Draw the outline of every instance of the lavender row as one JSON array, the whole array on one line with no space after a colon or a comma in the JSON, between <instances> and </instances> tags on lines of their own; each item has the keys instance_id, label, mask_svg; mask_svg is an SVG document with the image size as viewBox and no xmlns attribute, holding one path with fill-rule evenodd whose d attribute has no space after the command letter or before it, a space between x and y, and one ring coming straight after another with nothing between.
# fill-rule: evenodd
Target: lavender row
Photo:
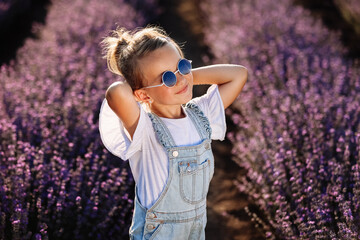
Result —
<instances>
[{"instance_id":1,"label":"lavender row","mask_svg":"<svg viewBox=\"0 0 360 240\"><path fill-rule=\"evenodd\" d=\"M247 175L235 182L239 190L249 195L250 199L257 204L264 217L255 217L268 239L360 239L360 67L359 62L343 58L347 50L341 45L338 33L329 31L307 11L300 7L292 5L290 0L271 1L251 0L237 1L233 0L211 1L202 0L201 5L202 11L206 14L208 23L205 32L205 40L212 50L217 62L227 62L245 65L249 70L249 79L242 93L227 113L236 127L227 134L233 145L234 160L247 170Z\"/></svg>"},{"instance_id":2,"label":"lavender row","mask_svg":"<svg viewBox=\"0 0 360 240\"><path fill-rule=\"evenodd\" d=\"M126 238L132 214L134 182L126 163L107 152L102 145L98 130L98 116L101 103L107 86L118 79L106 69L106 60L102 59L99 43L109 30L115 28L114 24L130 28L144 25L145 17L122 0L105 0L100 2L93 0L55 1L48 14L46 26L34 25L33 31L39 34L39 40L29 39L18 52L16 60L7 66L2 66L0 72L0 239L113 239Z\"/></svg>"}]
</instances>

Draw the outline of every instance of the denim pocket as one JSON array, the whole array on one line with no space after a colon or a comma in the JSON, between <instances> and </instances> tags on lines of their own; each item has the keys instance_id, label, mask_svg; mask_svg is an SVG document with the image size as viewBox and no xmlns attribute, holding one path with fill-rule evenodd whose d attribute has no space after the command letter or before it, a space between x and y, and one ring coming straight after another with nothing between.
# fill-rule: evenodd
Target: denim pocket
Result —
<instances>
[{"instance_id":1,"label":"denim pocket","mask_svg":"<svg viewBox=\"0 0 360 240\"><path fill-rule=\"evenodd\" d=\"M204 200L207 194L209 186L210 178L211 178L210 174L210 159L207 158L199 163L198 163L196 159L180 161L178 164L179 170L179 174L180 194L183 200L189 203L194 204L198 203Z\"/></svg>"}]
</instances>

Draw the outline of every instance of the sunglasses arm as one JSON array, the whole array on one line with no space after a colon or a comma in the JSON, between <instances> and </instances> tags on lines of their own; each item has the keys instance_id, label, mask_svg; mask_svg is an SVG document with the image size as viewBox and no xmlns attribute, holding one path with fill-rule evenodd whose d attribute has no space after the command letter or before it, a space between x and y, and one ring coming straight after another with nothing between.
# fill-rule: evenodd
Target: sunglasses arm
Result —
<instances>
[{"instance_id":1,"label":"sunglasses arm","mask_svg":"<svg viewBox=\"0 0 360 240\"><path fill-rule=\"evenodd\" d=\"M159 87L164 85L164 83L161 84L152 86L149 86L141 88L142 89L150 88Z\"/></svg>"}]
</instances>

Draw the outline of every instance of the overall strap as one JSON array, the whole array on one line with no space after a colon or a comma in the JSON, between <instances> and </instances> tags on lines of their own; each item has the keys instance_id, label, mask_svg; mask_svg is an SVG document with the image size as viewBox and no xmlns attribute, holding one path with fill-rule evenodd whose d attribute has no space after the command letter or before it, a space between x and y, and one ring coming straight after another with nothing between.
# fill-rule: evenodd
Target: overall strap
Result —
<instances>
[{"instance_id":1,"label":"overall strap","mask_svg":"<svg viewBox=\"0 0 360 240\"><path fill-rule=\"evenodd\" d=\"M152 122L153 127L159 142L160 142L161 145L167 149L176 146L175 142L171 134L166 126L163 122L156 114L148 113L148 115L150 118Z\"/></svg>"},{"instance_id":2,"label":"overall strap","mask_svg":"<svg viewBox=\"0 0 360 240\"><path fill-rule=\"evenodd\" d=\"M211 139L212 129L211 129L209 120L197 105L193 103L187 103L185 107L186 110L188 115L193 122L202 140L203 139Z\"/></svg>"}]
</instances>

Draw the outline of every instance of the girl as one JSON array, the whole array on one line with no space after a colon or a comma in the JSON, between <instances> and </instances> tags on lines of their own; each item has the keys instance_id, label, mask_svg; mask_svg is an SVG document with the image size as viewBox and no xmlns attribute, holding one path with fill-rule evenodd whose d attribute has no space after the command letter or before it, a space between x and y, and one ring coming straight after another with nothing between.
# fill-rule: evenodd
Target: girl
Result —
<instances>
[{"instance_id":1,"label":"girl","mask_svg":"<svg viewBox=\"0 0 360 240\"><path fill-rule=\"evenodd\" d=\"M109 70L124 77L126 81L112 83L107 90L100 112L99 127L103 143L109 151L123 159L128 159L136 183L135 194L134 211L130 233L130 239L205 239L206 211L206 197L214 169L214 161L210 143L212 139L224 140L226 128L224 110L237 98L247 79L247 69L238 65L222 64L192 69L191 60L187 60L179 46L158 27L147 27L131 31L121 28L114 31L112 35L105 38L102 42L106 55ZM192 99L193 84L212 84L205 95Z\"/></svg>"}]
</instances>

